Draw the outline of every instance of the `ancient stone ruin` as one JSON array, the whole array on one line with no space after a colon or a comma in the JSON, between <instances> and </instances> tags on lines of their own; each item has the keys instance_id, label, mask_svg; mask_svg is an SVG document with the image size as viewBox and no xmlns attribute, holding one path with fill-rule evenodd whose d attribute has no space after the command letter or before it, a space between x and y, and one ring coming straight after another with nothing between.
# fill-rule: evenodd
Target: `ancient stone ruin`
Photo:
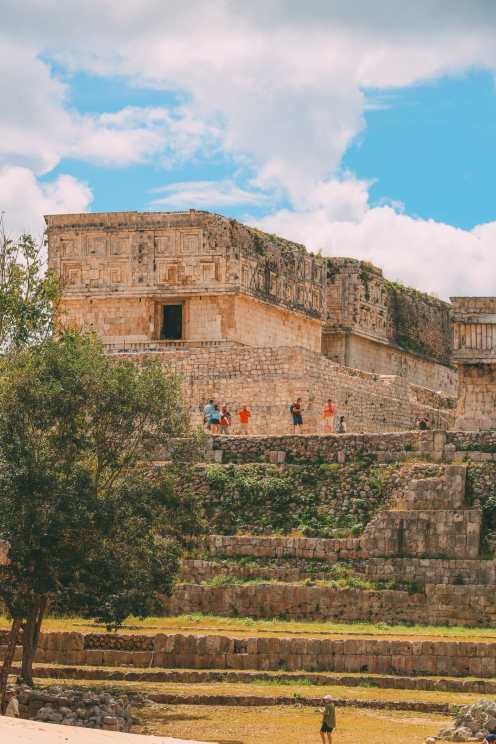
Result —
<instances>
[{"instance_id":1,"label":"ancient stone ruin","mask_svg":"<svg viewBox=\"0 0 496 744\"><path fill-rule=\"evenodd\" d=\"M381 270L368 263L346 258L324 258L309 253L303 246L214 214L192 210L182 213L139 213L135 212L46 216L49 264L64 283L59 323L97 331L110 354L152 354L181 373L193 423L201 422L200 409L209 397L225 402L233 411L246 402L252 408L251 434L283 434L289 432L288 404L298 396L304 398L306 434L322 431L321 413L326 399L332 398L352 431L399 431L412 428L417 416L427 416L436 429L486 427L494 424L495 396L491 376L496 353L493 340L494 298L454 298L452 304L386 280Z\"/></svg>"}]
</instances>

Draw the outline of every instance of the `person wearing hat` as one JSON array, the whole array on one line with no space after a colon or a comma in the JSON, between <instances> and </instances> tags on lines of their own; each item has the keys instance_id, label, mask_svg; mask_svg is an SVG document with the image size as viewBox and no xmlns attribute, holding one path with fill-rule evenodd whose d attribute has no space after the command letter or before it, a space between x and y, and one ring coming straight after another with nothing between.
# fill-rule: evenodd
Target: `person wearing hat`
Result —
<instances>
[{"instance_id":1,"label":"person wearing hat","mask_svg":"<svg viewBox=\"0 0 496 744\"><path fill-rule=\"evenodd\" d=\"M4 716L19 717L19 704L17 699L16 692L15 688L11 687L7 689L6 695L6 699L7 703Z\"/></svg>"},{"instance_id":2,"label":"person wearing hat","mask_svg":"<svg viewBox=\"0 0 496 744\"><path fill-rule=\"evenodd\" d=\"M332 744L332 733L336 727L336 719L335 708L332 696L327 695L323 698L324 708L319 710L323 714L321 727L320 731L323 744Z\"/></svg>"}]
</instances>

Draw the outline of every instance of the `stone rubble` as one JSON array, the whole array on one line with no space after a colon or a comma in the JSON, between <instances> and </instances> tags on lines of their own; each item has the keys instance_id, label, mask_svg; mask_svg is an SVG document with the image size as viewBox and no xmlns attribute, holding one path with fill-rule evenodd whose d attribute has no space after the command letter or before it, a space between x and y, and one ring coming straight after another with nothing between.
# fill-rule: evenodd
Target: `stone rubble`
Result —
<instances>
[{"instance_id":1,"label":"stone rubble","mask_svg":"<svg viewBox=\"0 0 496 744\"><path fill-rule=\"evenodd\" d=\"M55 723L64 725L123 732L129 732L136 720L130 712L130 707L141 707L151 703L144 696L135 694L130 695L119 693L98 692L90 689L72 688L65 688L57 686L52 686L45 688L33 688L23 685L18 688L17 694L19 702L21 717L38 721Z\"/></svg>"},{"instance_id":2,"label":"stone rubble","mask_svg":"<svg viewBox=\"0 0 496 744\"><path fill-rule=\"evenodd\" d=\"M480 700L479 702L469 705L457 707L455 715L455 722L451 727L441 730L437 737L431 737L426 740L425 744L433 744L437 741L468 742L483 741L486 735L496 730L496 701L484 700Z\"/></svg>"}]
</instances>

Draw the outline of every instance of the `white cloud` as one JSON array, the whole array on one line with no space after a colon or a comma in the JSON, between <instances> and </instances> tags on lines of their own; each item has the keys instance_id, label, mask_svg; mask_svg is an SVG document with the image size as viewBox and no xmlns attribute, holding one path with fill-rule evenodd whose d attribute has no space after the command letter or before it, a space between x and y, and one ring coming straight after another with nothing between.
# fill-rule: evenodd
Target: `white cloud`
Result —
<instances>
[{"instance_id":1,"label":"white cloud","mask_svg":"<svg viewBox=\"0 0 496 744\"><path fill-rule=\"evenodd\" d=\"M19 18L15 0L5 0L4 26L34 44L41 45L66 63L100 74L125 74L139 84L186 91L192 96L191 109L200 118L220 114L224 122L224 149L237 156L249 155L259 168L261 183L278 182L295 198L334 172L351 140L364 127L364 86L387 88L406 85L479 66L495 67L496 6L483 0L421 0L409 5L391 0L356 0L349 4L312 0L309 6L289 0L254 0L249 3L232 3L220 0L204 3L197 0L171 0L165 5L158 0L126 0L124 13L120 0L109 0L103 5L95 0L66 0L62 7L53 0L46 0L41 6L32 0Z\"/></svg>"},{"instance_id":2,"label":"white cloud","mask_svg":"<svg viewBox=\"0 0 496 744\"><path fill-rule=\"evenodd\" d=\"M194 0L65 0L24 0L21 11L18 0L3 0L0 40L0 94L5 104L0 123L0 164L29 168L36 173L47 173L65 156L77 157L115 166L150 160L165 165L216 152L220 145L247 169L255 195L228 181L213 185L207 182L173 184L156 199L161 205L218 206L255 203L269 189L291 206L260 221L266 227L336 254L358 255L383 265L390 276L443 292L493 292L492 247L496 229L493 223L466 231L399 213L392 206L368 207L368 184L347 176L336 178L344 152L364 126L365 87L386 89L414 84L448 74L460 74L475 66L496 70L496 3L483 0L417 0L413 4L390 0L339 2L324 0L252 0L248 3ZM52 76L41 54L99 75L123 75L137 85L184 92L189 104L181 110L126 108L119 112L82 116L70 109L66 87ZM38 188L38 198L46 198L46 186Z\"/></svg>"},{"instance_id":3,"label":"white cloud","mask_svg":"<svg viewBox=\"0 0 496 744\"><path fill-rule=\"evenodd\" d=\"M83 212L88 209L92 199L92 192L86 184L68 175L61 175L52 181L40 183L31 170L23 167L15 166L13 167L0 167L0 212L3 216L8 234L15 236L25 232L30 233L39 239L43 235L44 225L43 215L54 213L73 213Z\"/></svg>"},{"instance_id":4,"label":"white cloud","mask_svg":"<svg viewBox=\"0 0 496 744\"><path fill-rule=\"evenodd\" d=\"M198 208L218 208L236 205L260 205L269 203L269 195L262 192L242 189L229 179L224 181L197 181L177 183L154 189L152 193L162 194L151 202L151 207L163 207L180 209L189 208L193 205Z\"/></svg>"},{"instance_id":5,"label":"white cloud","mask_svg":"<svg viewBox=\"0 0 496 744\"><path fill-rule=\"evenodd\" d=\"M493 295L496 287L496 265L494 258L496 243L496 222L480 225L471 230L465 230L431 220L417 219L397 211L392 206L368 207L366 200L366 183L348 178L345 182L332 182L319 186L315 193L308 198L308 205L306 209L281 210L264 218L249 220L259 227L305 244L310 249L328 256L348 256L370 261L382 268L387 277L444 297L457 294Z\"/></svg>"},{"instance_id":6,"label":"white cloud","mask_svg":"<svg viewBox=\"0 0 496 744\"><path fill-rule=\"evenodd\" d=\"M199 150L208 146L215 148L219 132L211 123L195 119L186 107L179 107L173 111L162 107L134 107L128 106L116 112L90 116L78 117L74 122L74 136L63 154L78 159L86 159L114 166L124 166L138 162L145 162L157 157L164 165L181 162L192 158Z\"/></svg>"},{"instance_id":7,"label":"white cloud","mask_svg":"<svg viewBox=\"0 0 496 744\"><path fill-rule=\"evenodd\" d=\"M3 103L0 121L0 165L28 167L39 175L48 173L67 157L113 166L125 166L148 161L159 153L165 163L191 157L201 146L212 145L218 133L210 122L198 120L186 106L170 109L159 107L126 107L116 112L81 115L70 107L68 86L52 76L48 65L36 55L43 51L41 38L37 49L26 43L4 40L0 31L0 99Z\"/></svg>"}]
</instances>

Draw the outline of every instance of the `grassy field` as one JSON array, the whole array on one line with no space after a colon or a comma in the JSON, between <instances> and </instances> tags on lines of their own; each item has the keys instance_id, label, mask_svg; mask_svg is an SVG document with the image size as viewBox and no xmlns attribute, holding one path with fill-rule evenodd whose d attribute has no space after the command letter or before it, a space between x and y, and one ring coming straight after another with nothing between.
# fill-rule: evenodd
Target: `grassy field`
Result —
<instances>
[{"instance_id":1,"label":"grassy field","mask_svg":"<svg viewBox=\"0 0 496 744\"><path fill-rule=\"evenodd\" d=\"M223 744L284 744L320 743L320 715L317 709L293 706L284 708L254 708L195 706L181 706L167 707L162 706L143 710L143 723L136 732L196 739ZM407 744L422 744L426 737L436 734L439 730L449 724L450 719L443 716L380 711L367 711L350 708L338 711L337 730L334 739L337 744Z\"/></svg>"},{"instance_id":2,"label":"grassy field","mask_svg":"<svg viewBox=\"0 0 496 744\"><path fill-rule=\"evenodd\" d=\"M496 642L496 628L479 628L432 626L411 626L358 623L319 623L278 620L254 620L250 618L230 618L201 615L186 615L176 617L152 617L143 621L136 618L129 618L119 633L141 633L148 634L181 632L186 633L227 633L239 637L260 635L309 636L344 636L394 638L407 638L440 639ZM48 617L43 624L43 632L60 631L105 632L105 627L81 618L62 618ZM0 628L8 628L11 622L5 617L0 616Z\"/></svg>"}]
</instances>

